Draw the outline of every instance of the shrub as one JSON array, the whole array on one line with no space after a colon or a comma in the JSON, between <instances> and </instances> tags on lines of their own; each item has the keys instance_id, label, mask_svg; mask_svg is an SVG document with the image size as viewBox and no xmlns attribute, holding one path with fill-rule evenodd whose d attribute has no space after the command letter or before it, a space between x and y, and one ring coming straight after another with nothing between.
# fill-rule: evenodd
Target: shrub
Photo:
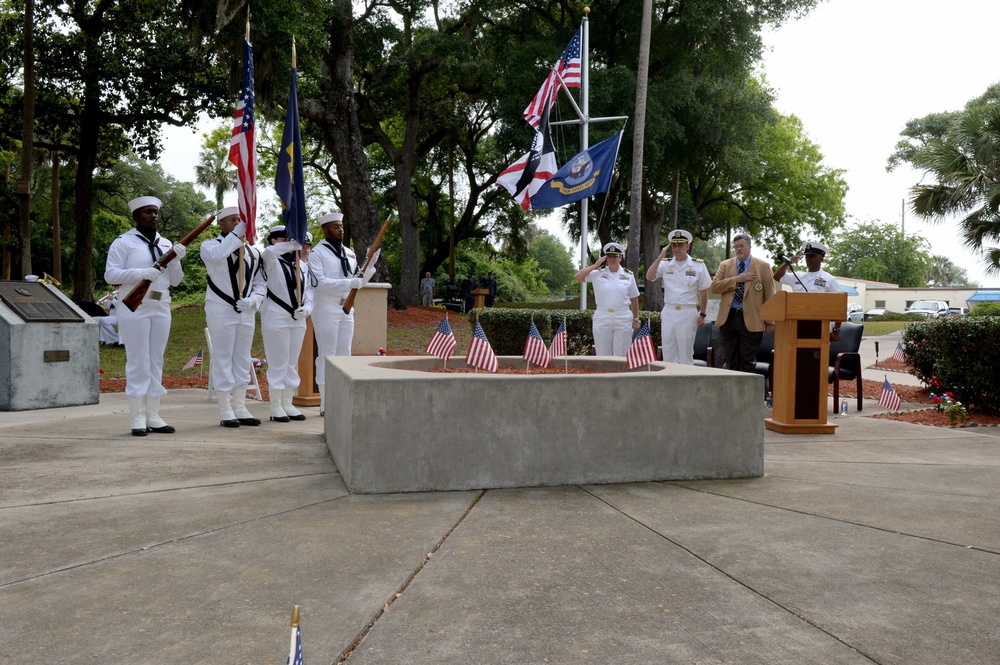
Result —
<instances>
[{"instance_id":1,"label":"shrub","mask_svg":"<svg viewBox=\"0 0 1000 665\"><path fill-rule=\"evenodd\" d=\"M883 321L928 321L927 317L919 314L904 312L896 312L888 311L883 315L878 317L878 320Z\"/></svg>"},{"instance_id":2,"label":"shrub","mask_svg":"<svg viewBox=\"0 0 1000 665\"><path fill-rule=\"evenodd\" d=\"M984 317L995 317L1000 316L1000 304L984 302L978 304L967 313L967 316Z\"/></svg>"}]
</instances>

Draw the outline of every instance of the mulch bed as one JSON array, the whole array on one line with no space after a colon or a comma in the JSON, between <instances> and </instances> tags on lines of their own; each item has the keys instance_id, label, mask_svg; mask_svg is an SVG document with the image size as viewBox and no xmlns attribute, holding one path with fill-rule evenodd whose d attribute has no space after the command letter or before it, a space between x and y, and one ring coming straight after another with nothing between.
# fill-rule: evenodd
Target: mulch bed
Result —
<instances>
[{"instance_id":1,"label":"mulch bed","mask_svg":"<svg viewBox=\"0 0 1000 665\"><path fill-rule=\"evenodd\" d=\"M526 370L524 367L514 368L500 368L496 374L511 375L540 375L544 374L548 375L569 374L598 374L609 373L605 371L581 368L574 368L556 367L544 368L532 366L530 370ZM460 367L456 368L447 368L424 370L429 372L438 373L476 373L475 368L465 367ZM479 369L479 374L490 374L490 373Z\"/></svg>"},{"instance_id":2,"label":"mulch bed","mask_svg":"<svg viewBox=\"0 0 1000 665\"><path fill-rule=\"evenodd\" d=\"M409 306L404 310L389 309L387 313L387 324L391 327L419 327L439 324L445 314L446 310L440 307ZM454 328L468 327L469 323L465 316L454 312L450 312L449 323Z\"/></svg>"},{"instance_id":3,"label":"mulch bed","mask_svg":"<svg viewBox=\"0 0 1000 665\"><path fill-rule=\"evenodd\" d=\"M963 423L952 424L949 420L946 413L932 408L928 409L879 414L870 417L877 419L883 419L943 427L969 427L1000 426L1000 415L973 412L968 414L967 420Z\"/></svg>"}]
</instances>

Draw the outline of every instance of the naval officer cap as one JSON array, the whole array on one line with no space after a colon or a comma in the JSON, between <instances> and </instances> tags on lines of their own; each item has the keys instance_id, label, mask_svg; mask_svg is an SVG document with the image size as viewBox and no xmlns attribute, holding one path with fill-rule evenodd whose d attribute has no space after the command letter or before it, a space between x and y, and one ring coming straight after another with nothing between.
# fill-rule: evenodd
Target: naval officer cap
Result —
<instances>
[{"instance_id":1,"label":"naval officer cap","mask_svg":"<svg viewBox=\"0 0 1000 665\"><path fill-rule=\"evenodd\" d=\"M343 217L342 213L333 212L325 214L319 217L319 223L323 226L329 223L342 223Z\"/></svg>"},{"instance_id":2,"label":"naval officer cap","mask_svg":"<svg viewBox=\"0 0 1000 665\"><path fill-rule=\"evenodd\" d=\"M132 199L128 203L129 208L132 213L141 208L149 206L155 206L158 210L162 205L162 201L156 197L150 196L143 196Z\"/></svg>"},{"instance_id":3,"label":"naval officer cap","mask_svg":"<svg viewBox=\"0 0 1000 665\"><path fill-rule=\"evenodd\" d=\"M613 256L622 256L624 253L624 248L621 244L614 242L610 242L603 246L603 254Z\"/></svg>"},{"instance_id":4,"label":"naval officer cap","mask_svg":"<svg viewBox=\"0 0 1000 665\"><path fill-rule=\"evenodd\" d=\"M823 256L829 253L829 248L825 244L813 241L805 242L804 249L804 254L808 255L813 254L813 255L817 254Z\"/></svg>"},{"instance_id":5,"label":"naval officer cap","mask_svg":"<svg viewBox=\"0 0 1000 665\"><path fill-rule=\"evenodd\" d=\"M690 243L694 240L692 234L685 230L678 229L670 232L669 237L671 243Z\"/></svg>"},{"instance_id":6,"label":"naval officer cap","mask_svg":"<svg viewBox=\"0 0 1000 665\"><path fill-rule=\"evenodd\" d=\"M228 217L235 215L239 215L239 208L236 206L228 206L220 210L216 216L217 220L222 220Z\"/></svg>"},{"instance_id":7,"label":"naval officer cap","mask_svg":"<svg viewBox=\"0 0 1000 665\"><path fill-rule=\"evenodd\" d=\"M283 238L287 237L286 227L283 225L275 225L270 228L268 232L270 238Z\"/></svg>"},{"instance_id":8,"label":"naval officer cap","mask_svg":"<svg viewBox=\"0 0 1000 665\"><path fill-rule=\"evenodd\" d=\"M313 241L313 237L312 233L307 231L305 235L305 240L307 244L311 244Z\"/></svg>"}]
</instances>

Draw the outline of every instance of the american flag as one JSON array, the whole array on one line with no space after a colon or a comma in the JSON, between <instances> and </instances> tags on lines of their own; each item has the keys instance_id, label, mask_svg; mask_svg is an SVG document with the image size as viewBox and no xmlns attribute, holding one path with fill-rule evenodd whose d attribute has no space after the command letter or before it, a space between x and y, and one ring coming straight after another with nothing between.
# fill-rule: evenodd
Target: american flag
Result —
<instances>
[{"instance_id":1,"label":"american flag","mask_svg":"<svg viewBox=\"0 0 1000 665\"><path fill-rule=\"evenodd\" d=\"M891 357L896 360L901 362L905 362L905 357L904 350L902 346L901 341L897 346Z\"/></svg>"},{"instance_id":2,"label":"american flag","mask_svg":"<svg viewBox=\"0 0 1000 665\"><path fill-rule=\"evenodd\" d=\"M198 365L202 365L203 361L203 350L199 350L196 355L189 360L184 366L182 370L190 369Z\"/></svg>"},{"instance_id":3,"label":"american flag","mask_svg":"<svg viewBox=\"0 0 1000 665\"><path fill-rule=\"evenodd\" d=\"M884 381L880 396L878 400L878 404L892 411L899 411L901 404L901 399L892 386L886 377Z\"/></svg>"},{"instance_id":4,"label":"american flag","mask_svg":"<svg viewBox=\"0 0 1000 665\"><path fill-rule=\"evenodd\" d=\"M552 358L556 358L562 355L566 354L567 346L566 318L564 317L553 338L550 350L550 354Z\"/></svg>"},{"instance_id":5,"label":"american flag","mask_svg":"<svg viewBox=\"0 0 1000 665\"><path fill-rule=\"evenodd\" d=\"M473 335L467 355L466 361L469 365L492 372L498 372L498 362L493 350L478 320L477 320L474 327Z\"/></svg>"},{"instance_id":6,"label":"american flag","mask_svg":"<svg viewBox=\"0 0 1000 665\"><path fill-rule=\"evenodd\" d=\"M651 333L648 318L642 325L639 330L634 336L626 355L627 365L630 370L641 366L650 364L656 360L656 354L653 346Z\"/></svg>"},{"instance_id":7,"label":"american flag","mask_svg":"<svg viewBox=\"0 0 1000 665\"><path fill-rule=\"evenodd\" d=\"M532 318L530 323L528 335L522 357L529 362L546 368L551 366L552 358Z\"/></svg>"},{"instance_id":8,"label":"american flag","mask_svg":"<svg viewBox=\"0 0 1000 665\"><path fill-rule=\"evenodd\" d=\"M538 127L543 118L547 118L548 112L546 105L555 102L559 90L564 83L567 88L581 88L581 60L582 26L576 32L536 95L524 111L523 116L532 127ZM558 80L561 75L562 81Z\"/></svg>"},{"instance_id":9,"label":"american flag","mask_svg":"<svg viewBox=\"0 0 1000 665\"><path fill-rule=\"evenodd\" d=\"M426 349L427 353L434 355L445 361L449 359L457 344L455 337L446 316L441 322L429 343Z\"/></svg>"},{"instance_id":10,"label":"american flag","mask_svg":"<svg viewBox=\"0 0 1000 665\"><path fill-rule=\"evenodd\" d=\"M256 172L254 98L254 71L252 50L249 41L245 37L244 44L244 66L242 84L235 117L229 155L230 161L236 165L238 178L238 203L241 221L246 223L246 239L249 244L254 244L256 235Z\"/></svg>"},{"instance_id":11,"label":"american flag","mask_svg":"<svg viewBox=\"0 0 1000 665\"><path fill-rule=\"evenodd\" d=\"M537 131L530 150L516 162L501 173L497 179L497 184L505 187L521 206L523 210L529 210L531 203L531 198L553 175L558 169L554 148L549 131L547 114Z\"/></svg>"},{"instance_id":12,"label":"american flag","mask_svg":"<svg viewBox=\"0 0 1000 665\"><path fill-rule=\"evenodd\" d=\"M304 665L300 627L296 625L292 628L292 632L289 655L286 665Z\"/></svg>"}]
</instances>

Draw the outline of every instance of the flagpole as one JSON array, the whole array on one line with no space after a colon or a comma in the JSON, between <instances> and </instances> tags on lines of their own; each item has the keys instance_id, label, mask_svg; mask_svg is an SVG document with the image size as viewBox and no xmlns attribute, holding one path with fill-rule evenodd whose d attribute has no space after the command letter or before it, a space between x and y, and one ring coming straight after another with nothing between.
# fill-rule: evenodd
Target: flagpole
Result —
<instances>
[{"instance_id":1,"label":"flagpole","mask_svg":"<svg viewBox=\"0 0 1000 665\"><path fill-rule=\"evenodd\" d=\"M586 150L589 146L589 19L590 7L584 7L582 20L581 71L581 100L582 104L581 131L581 152ZM589 198L583 198L580 205L581 226L580 269L586 267L589 263L587 251L588 231ZM581 285L580 310L587 310L587 284L585 280Z\"/></svg>"},{"instance_id":2,"label":"flagpole","mask_svg":"<svg viewBox=\"0 0 1000 665\"><path fill-rule=\"evenodd\" d=\"M245 242L241 239L238 255L238 282L239 298L242 299L244 295L245 281ZM245 41L250 44L250 22L251 14L248 8L245 33ZM246 220L248 228L252 220Z\"/></svg>"},{"instance_id":3,"label":"flagpole","mask_svg":"<svg viewBox=\"0 0 1000 665\"><path fill-rule=\"evenodd\" d=\"M296 656L296 634L300 620L300 609L298 605L294 605L291 621L291 632L289 656L288 663L294 663Z\"/></svg>"}]
</instances>

